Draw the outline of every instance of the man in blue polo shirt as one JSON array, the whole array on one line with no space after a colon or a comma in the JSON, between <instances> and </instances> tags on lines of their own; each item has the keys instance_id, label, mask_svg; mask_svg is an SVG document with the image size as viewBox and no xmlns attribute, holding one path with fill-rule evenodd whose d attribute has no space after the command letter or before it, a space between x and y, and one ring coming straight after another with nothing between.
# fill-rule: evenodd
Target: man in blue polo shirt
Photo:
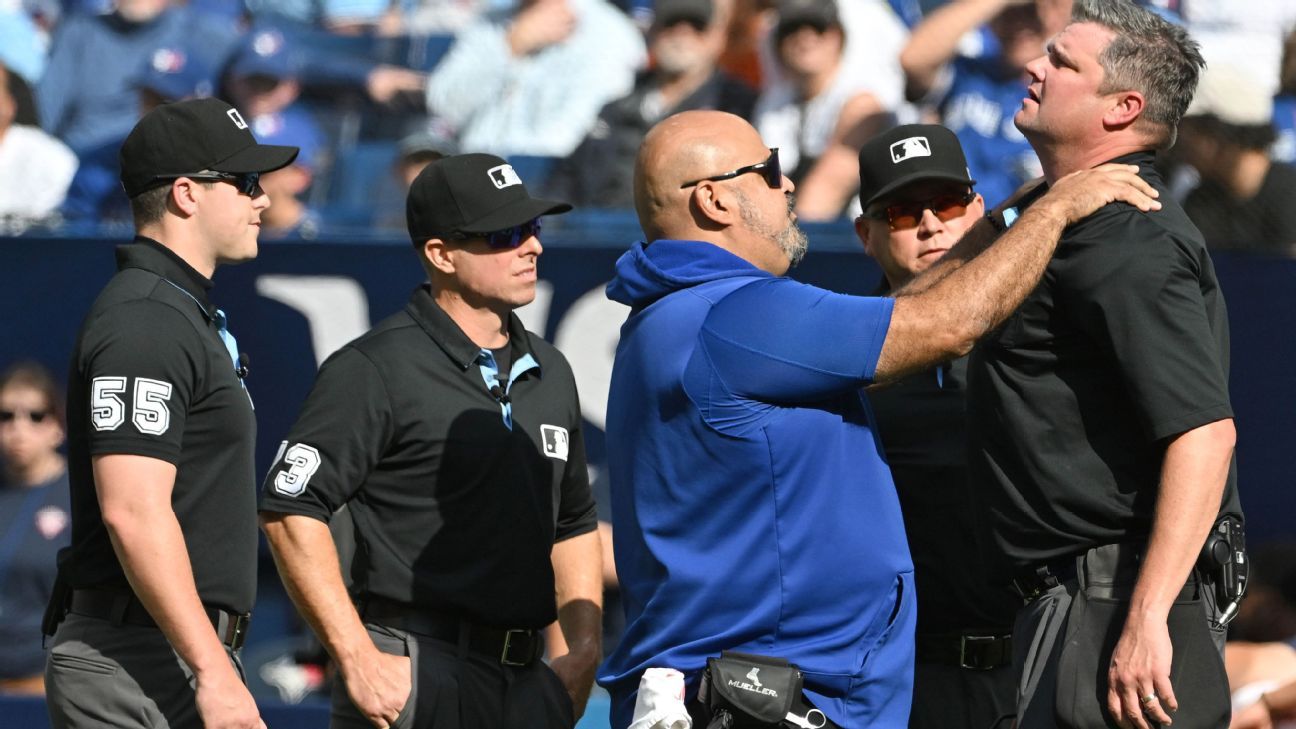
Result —
<instances>
[{"instance_id":1,"label":"man in blue polo shirt","mask_svg":"<svg viewBox=\"0 0 1296 729\"><path fill-rule=\"evenodd\" d=\"M727 649L786 658L804 671L806 698L836 726L904 726L909 711L913 653L914 605L912 571L898 500L860 387L917 371L968 351L976 339L1003 320L1035 285L1065 225L1114 198L1151 210L1156 204L1129 166L1109 166L1060 182L1002 235L1003 220L978 222L940 262L889 298L849 297L792 281L782 275L806 253L806 237L795 225L791 182L781 174L777 156L746 121L723 112L697 111L675 115L658 124L645 139L636 164L635 205L647 239L621 257L608 296L632 307L617 349L609 398L607 435L616 559L627 617L625 636L598 676L612 694L613 727L629 725L640 677L651 666L684 671L690 709L704 726L694 698L705 659ZM932 156L932 140L917 134L891 145L893 165L910 165Z\"/></svg>"}]
</instances>

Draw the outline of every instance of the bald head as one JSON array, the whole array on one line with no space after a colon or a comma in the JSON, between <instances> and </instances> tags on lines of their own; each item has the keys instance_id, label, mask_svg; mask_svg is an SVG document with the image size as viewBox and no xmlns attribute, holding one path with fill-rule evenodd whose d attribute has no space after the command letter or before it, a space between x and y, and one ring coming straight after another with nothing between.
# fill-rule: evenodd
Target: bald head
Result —
<instances>
[{"instance_id":1,"label":"bald head","mask_svg":"<svg viewBox=\"0 0 1296 729\"><path fill-rule=\"evenodd\" d=\"M690 208L691 189L681 189L683 183L719 174L760 160L769 153L756 130L739 116L717 111L688 111L671 116L654 126L645 137L636 161L634 184L635 204L640 223L648 239L696 237L696 231L708 229L704 221L699 221Z\"/></svg>"}]
</instances>

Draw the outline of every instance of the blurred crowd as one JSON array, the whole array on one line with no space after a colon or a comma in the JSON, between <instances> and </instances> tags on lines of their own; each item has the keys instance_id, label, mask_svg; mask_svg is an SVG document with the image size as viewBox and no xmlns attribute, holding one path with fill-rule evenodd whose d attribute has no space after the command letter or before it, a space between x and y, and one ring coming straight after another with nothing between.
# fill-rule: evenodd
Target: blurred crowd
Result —
<instances>
[{"instance_id":1,"label":"blurred crowd","mask_svg":"<svg viewBox=\"0 0 1296 729\"><path fill-rule=\"evenodd\" d=\"M265 216L266 239L373 232L399 235L403 225L403 191L422 165L448 152L479 151L505 156L543 193L566 198L584 208L630 208L633 158L643 135L658 120L678 111L703 108L729 111L753 122L798 186L797 207L802 220L825 221L856 215L857 152L865 140L897 123L934 120L953 129L961 139L978 186L992 206L1041 171L1033 153L1011 121L1025 91L1027 66L1069 17L1071 0L188 0L0 0L0 231L129 227L128 207L117 180L117 148L143 111L168 101L216 94L237 106L262 142L301 146L297 163L262 180L274 204ZM1242 13L1227 0L1136 0L1187 26L1202 45L1210 69L1176 147L1162 157L1212 247L1291 252L1296 239L1296 206L1282 204L1296 187L1296 4L1287 0L1250 0Z\"/></svg>"}]
</instances>

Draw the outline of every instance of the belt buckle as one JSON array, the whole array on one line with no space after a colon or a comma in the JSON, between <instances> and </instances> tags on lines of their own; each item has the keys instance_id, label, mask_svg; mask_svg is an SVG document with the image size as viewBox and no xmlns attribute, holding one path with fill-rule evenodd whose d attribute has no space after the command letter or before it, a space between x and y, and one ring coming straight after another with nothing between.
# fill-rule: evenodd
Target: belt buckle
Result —
<instances>
[{"instance_id":1,"label":"belt buckle","mask_svg":"<svg viewBox=\"0 0 1296 729\"><path fill-rule=\"evenodd\" d=\"M533 655L528 655L526 659L519 661L510 657L514 636L532 637L532 631L521 629L510 629L505 631L505 635L499 661L501 665L521 667L529 664L534 657ZM534 647L528 644L531 649L530 653L534 653Z\"/></svg>"},{"instance_id":2,"label":"belt buckle","mask_svg":"<svg viewBox=\"0 0 1296 729\"><path fill-rule=\"evenodd\" d=\"M999 636L987 635L964 635L960 637L959 664L960 668L975 670L991 670L994 666L981 665L981 663L968 663L968 648L969 644L989 644L999 639Z\"/></svg>"}]
</instances>

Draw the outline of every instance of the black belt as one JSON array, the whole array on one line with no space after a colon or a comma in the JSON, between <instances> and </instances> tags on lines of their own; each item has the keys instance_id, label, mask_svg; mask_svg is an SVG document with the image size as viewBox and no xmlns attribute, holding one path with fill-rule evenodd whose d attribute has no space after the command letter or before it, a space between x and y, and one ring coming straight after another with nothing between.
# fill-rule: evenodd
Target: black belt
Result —
<instances>
[{"instance_id":1,"label":"black belt","mask_svg":"<svg viewBox=\"0 0 1296 729\"><path fill-rule=\"evenodd\" d=\"M916 659L918 663L931 663L975 670L989 670L1010 665L1012 661L1012 636L1008 634L935 634L935 635L916 635Z\"/></svg>"},{"instance_id":2,"label":"black belt","mask_svg":"<svg viewBox=\"0 0 1296 729\"><path fill-rule=\"evenodd\" d=\"M1025 603L1030 603L1043 596L1046 592L1062 583L1076 578L1076 557L1067 557L1021 571L1011 582L1011 589L1022 598Z\"/></svg>"},{"instance_id":3,"label":"black belt","mask_svg":"<svg viewBox=\"0 0 1296 729\"><path fill-rule=\"evenodd\" d=\"M362 602L360 613L364 621L460 645L493 659L506 666L527 666L541 657L544 650L543 637L539 631L530 629L507 629L485 626L413 606L377 598L368 598Z\"/></svg>"},{"instance_id":4,"label":"black belt","mask_svg":"<svg viewBox=\"0 0 1296 729\"><path fill-rule=\"evenodd\" d=\"M144 627L157 628L156 622L135 595L120 592L86 589L78 589L73 591L69 609L70 613L109 621L116 626L124 624ZM212 607L204 606L205 612L222 643L233 650L240 650L244 643L250 621L250 614L238 614Z\"/></svg>"},{"instance_id":5,"label":"black belt","mask_svg":"<svg viewBox=\"0 0 1296 729\"><path fill-rule=\"evenodd\" d=\"M1122 543L1092 547L1082 555L1065 557L1021 571L1012 581L1012 589L1028 604L1038 599L1049 590L1065 582L1076 580L1078 563L1083 559L1087 577L1094 583L1084 585L1089 594L1108 598L1128 600L1138 576L1145 546L1139 543ZM1175 600L1195 599L1200 589L1200 579L1195 569L1189 575Z\"/></svg>"}]
</instances>

